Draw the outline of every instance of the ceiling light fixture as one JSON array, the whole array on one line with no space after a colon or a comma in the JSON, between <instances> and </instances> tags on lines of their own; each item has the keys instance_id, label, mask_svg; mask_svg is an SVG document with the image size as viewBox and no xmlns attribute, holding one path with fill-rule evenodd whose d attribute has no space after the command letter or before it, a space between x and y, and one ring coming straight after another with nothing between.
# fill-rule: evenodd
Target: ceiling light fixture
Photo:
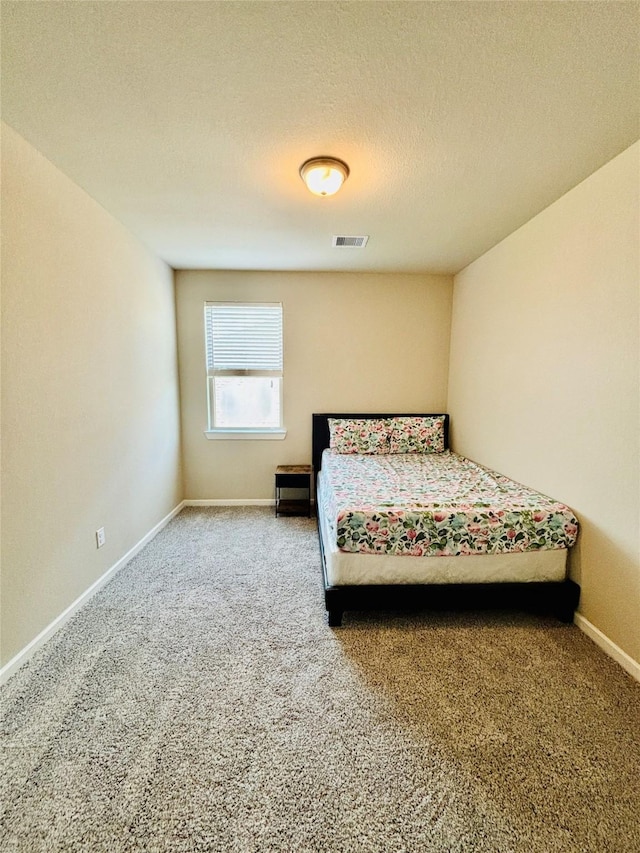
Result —
<instances>
[{"instance_id":1,"label":"ceiling light fixture","mask_svg":"<svg viewBox=\"0 0 640 853\"><path fill-rule=\"evenodd\" d=\"M321 196L328 196L337 193L348 176L350 170L346 163L335 158L321 157L307 160L300 167L300 176L311 193Z\"/></svg>"}]
</instances>

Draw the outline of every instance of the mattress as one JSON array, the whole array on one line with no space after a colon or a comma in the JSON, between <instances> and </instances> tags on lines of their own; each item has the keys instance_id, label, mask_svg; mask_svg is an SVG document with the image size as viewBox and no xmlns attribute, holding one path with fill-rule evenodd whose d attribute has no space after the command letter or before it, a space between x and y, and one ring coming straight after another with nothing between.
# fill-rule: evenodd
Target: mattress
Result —
<instances>
[{"instance_id":1,"label":"mattress","mask_svg":"<svg viewBox=\"0 0 640 853\"><path fill-rule=\"evenodd\" d=\"M494 580L521 580L505 568L508 561L495 559L505 555L544 554L544 558L530 561L534 567L532 579L561 579L564 575L567 549L576 541L578 522L569 507L454 453L361 455L336 453L325 449L319 479L319 509L328 549L341 553L373 556L453 559L484 558L482 572ZM466 581L477 582L474 569L469 565L463 573ZM411 577L404 582L413 582L417 567L407 567L401 573ZM457 567L454 572L445 582L462 582ZM439 563L438 573L448 572L446 563ZM547 552L558 552L555 558L546 556ZM335 557L343 565L346 559Z\"/></svg>"},{"instance_id":2,"label":"mattress","mask_svg":"<svg viewBox=\"0 0 640 853\"><path fill-rule=\"evenodd\" d=\"M501 553L568 548L575 543L579 523L567 506L455 453L362 455L337 453L325 449L322 460L322 474L325 485L324 510L335 532L338 549L348 552L419 556L452 556Z\"/></svg>"},{"instance_id":3,"label":"mattress","mask_svg":"<svg viewBox=\"0 0 640 853\"><path fill-rule=\"evenodd\" d=\"M514 582L559 582L565 580L567 549L561 549L458 556L407 557L382 554L364 554L339 550L336 543L335 532L322 508L324 501L324 485L322 471L318 478L318 521L324 556L324 563L327 586L422 584L467 584Z\"/></svg>"}]
</instances>

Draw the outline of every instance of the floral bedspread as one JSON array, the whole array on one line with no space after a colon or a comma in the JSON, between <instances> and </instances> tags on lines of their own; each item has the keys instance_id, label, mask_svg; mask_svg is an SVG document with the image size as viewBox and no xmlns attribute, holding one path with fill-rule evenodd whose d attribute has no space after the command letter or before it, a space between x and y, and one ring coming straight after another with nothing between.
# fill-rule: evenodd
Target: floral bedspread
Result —
<instances>
[{"instance_id":1,"label":"floral bedspread","mask_svg":"<svg viewBox=\"0 0 640 853\"><path fill-rule=\"evenodd\" d=\"M576 542L579 524L569 507L452 452L429 454L343 455L325 449L322 462L324 508L335 531L338 546L342 551L389 555L450 556L568 548Z\"/></svg>"}]
</instances>

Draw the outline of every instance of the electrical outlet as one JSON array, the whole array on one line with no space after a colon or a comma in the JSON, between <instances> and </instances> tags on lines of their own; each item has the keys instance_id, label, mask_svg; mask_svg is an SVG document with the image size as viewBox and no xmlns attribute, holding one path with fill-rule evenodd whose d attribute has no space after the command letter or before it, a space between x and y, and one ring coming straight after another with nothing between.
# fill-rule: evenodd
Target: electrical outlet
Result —
<instances>
[{"instance_id":1,"label":"electrical outlet","mask_svg":"<svg viewBox=\"0 0 640 853\"><path fill-rule=\"evenodd\" d=\"M96 541L98 549L104 546L106 540L105 535L105 531L104 527L102 527L96 531Z\"/></svg>"}]
</instances>

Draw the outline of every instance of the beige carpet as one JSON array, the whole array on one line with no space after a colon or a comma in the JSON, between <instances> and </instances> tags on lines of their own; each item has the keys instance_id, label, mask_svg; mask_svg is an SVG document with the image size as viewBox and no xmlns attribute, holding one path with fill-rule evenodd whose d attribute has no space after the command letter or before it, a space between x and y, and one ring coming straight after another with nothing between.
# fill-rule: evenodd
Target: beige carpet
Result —
<instances>
[{"instance_id":1,"label":"beige carpet","mask_svg":"<svg viewBox=\"0 0 640 853\"><path fill-rule=\"evenodd\" d=\"M270 509L186 509L3 688L1 695L0 849L4 851L154 851L418 853L424 851L488 853L578 851L629 853L640 850L640 687L575 627L516 613L346 614L343 629L327 628L322 598L317 537L312 519L274 518Z\"/></svg>"}]
</instances>

